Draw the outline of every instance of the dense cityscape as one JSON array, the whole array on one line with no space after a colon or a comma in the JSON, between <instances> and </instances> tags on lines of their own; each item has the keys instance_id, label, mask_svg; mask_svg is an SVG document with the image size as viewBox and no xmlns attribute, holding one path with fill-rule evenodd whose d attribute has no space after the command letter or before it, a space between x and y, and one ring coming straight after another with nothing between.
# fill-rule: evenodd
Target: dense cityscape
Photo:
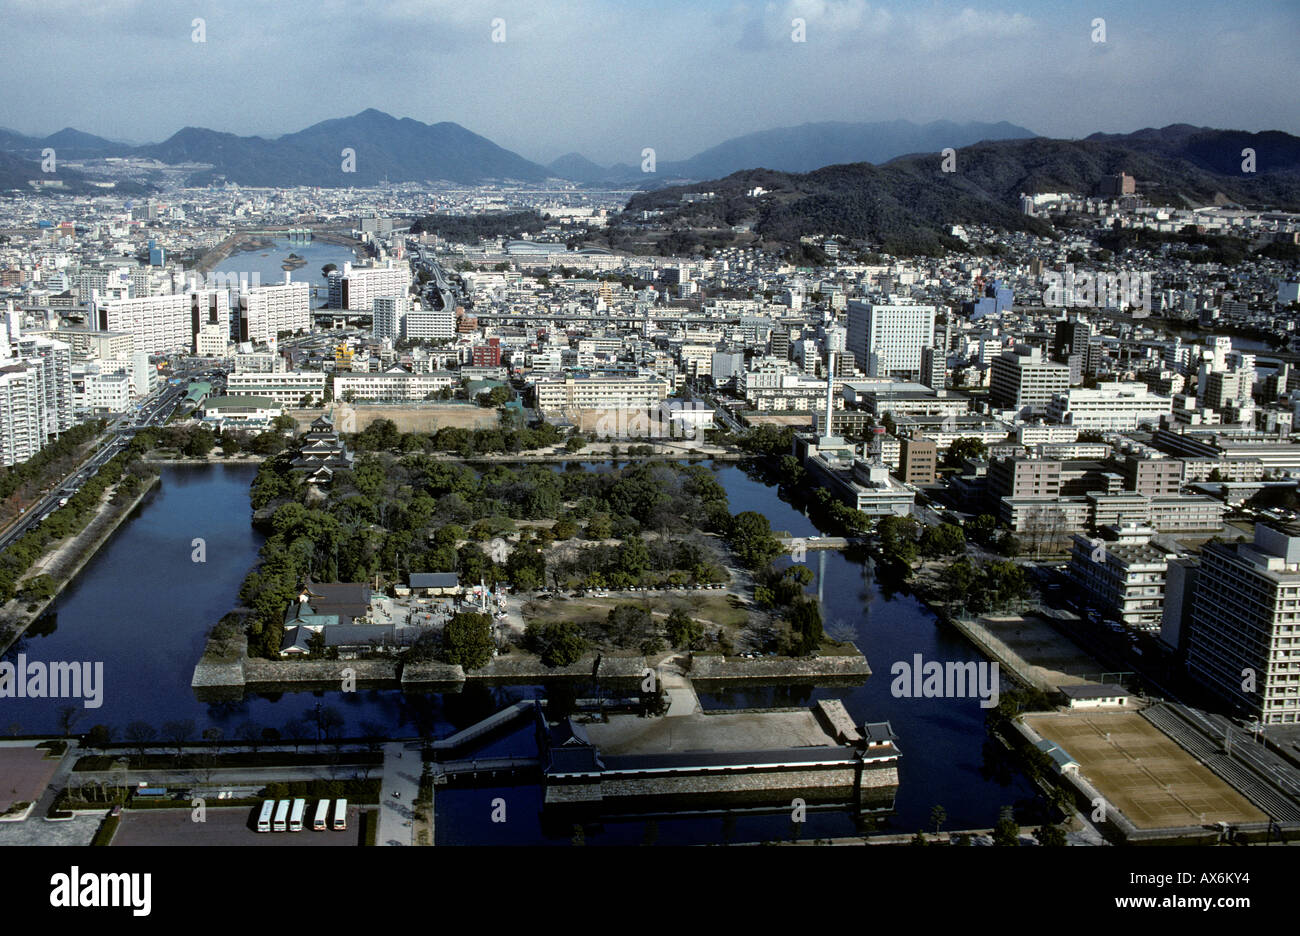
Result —
<instances>
[{"instance_id":1,"label":"dense cityscape","mask_svg":"<svg viewBox=\"0 0 1300 936\"><path fill-rule=\"evenodd\" d=\"M189 125L154 144L67 128L50 135L25 109L0 139L0 778L0 846L852 846L1074 848L1181 845L1180 853L1300 843L1300 145L1293 113L1212 130L1189 103L1129 133L1080 113L1076 133L1041 134L1005 121L754 122L747 134L660 154L639 142L606 166L575 151L543 163L454 122L427 123L372 107L277 135ZM1174 908L1199 910L1200 867L1112 859L1100 906L1181 884ZM108 883L57 860L51 906L108 906ZM1250 908L1249 878L1215 878L1217 907ZM818 21L795 3L786 40L799 45ZM185 32L198 48L222 22L198 17ZM482 41L506 45L507 21L485 17ZM1106 19L1095 19L1081 41L1106 44Z\"/></svg>"}]
</instances>

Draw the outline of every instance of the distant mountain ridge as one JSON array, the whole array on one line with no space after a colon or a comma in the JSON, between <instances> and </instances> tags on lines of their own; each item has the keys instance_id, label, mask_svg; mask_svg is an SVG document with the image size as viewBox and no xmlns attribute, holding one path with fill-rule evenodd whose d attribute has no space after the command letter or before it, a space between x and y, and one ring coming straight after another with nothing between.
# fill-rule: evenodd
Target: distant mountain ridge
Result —
<instances>
[{"instance_id":1,"label":"distant mountain ridge","mask_svg":"<svg viewBox=\"0 0 1300 936\"><path fill-rule=\"evenodd\" d=\"M882 163L907 154L960 147L986 140L1033 138L1034 132L1004 121L995 123L937 121L923 125L898 120L882 122L824 122L769 129L729 139L682 161L658 161L653 177L638 166L619 165L603 168L574 152L551 163L549 167L559 176L588 184L643 184L649 181L680 179L699 180L722 177L746 169L764 169L796 173L809 172L829 165L860 162Z\"/></svg>"},{"instance_id":2,"label":"distant mountain ridge","mask_svg":"<svg viewBox=\"0 0 1300 936\"><path fill-rule=\"evenodd\" d=\"M542 182L551 174L544 168L454 123L425 124L410 118L397 119L373 108L352 116L323 121L296 132L273 138L240 135L197 127L185 127L160 143L132 146L113 142L68 128L45 138L28 137L9 131L0 131L0 149L22 157L39 158L42 148L53 146L59 158L84 158L108 156L139 156L170 164L197 163L212 166L189 175L190 184L204 184L223 179L243 185L268 186L368 186L384 182L418 182L442 180L470 184L496 179Z\"/></svg>"},{"instance_id":3,"label":"distant mountain ridge","mask_svg":"<svg viewBox=\"0 0 1300 936\"><path fill-rule=\"evenodd\" d=\"M830 166L802 174L750 170L694 185L670 187L634 196L626 205L629 215L658 210L664 227L689 226L696 230L724 232L745 224L767 242L792 246L801 236L832 233L869 240L900 251L926 250L952 244L948 231L955 224L983 224L1010 230L1050 231L1045 222L1018 212L1019 193L1058 192L1092 194L1101 178L1123 171L1136 177L1139 192L1157 201L1180 206L1237 203L1300 211L1300 138L1276 132L1254 134L1175 125L1170 128L1074 141L1040 138L983 142L956 150L956 172L942 172L939 152L901 157L882 165L859 163ZM1241 148L1255 148L1258 168L1254 174L1241 172ZM715 199L682 204L682 194L714 191ZM757 199L747 196L757 185L769 193ZM671 245L678 249L692 238L676 237Z\"/></svg>"},{"instance_id":4,"label":"distant mountain ridge","mask_svg":"<svg viewBox=\"0 0 1300 936\"><path fill-rule=\"evenodd\" d=\"M136 155L165 163L210 165L189 172L190 185L224 181L261 186L353 186L442 180L465 184L508 179L532 183L555 177L593 186L613 185L651 190L680 183L725 178L745 169L801 175L841 165L887 165L949 147L962 151L974 170L987 171L988 196L1001 201L1008 186L1076 188L1088 181L1116 146L1125 152L1113 162L1154 185L1176 182L1181 197L1235 197L1252 192L1267 193L1272 201L1294 202L1293 194L1279 178L1300 165L1300 138L1274 131L1251 133L1178 124L1126 134L1097 134L1077 141L1049 140L1011 123L824 122L771 129L730 139L682 161L659 161L654 174L642 172L640 164L603 167L577 153L569 153L543 167L453 122L429 124L368 109L352 116L328 120L278 137L247 136L187 126L162 142L132 146L69 128L38 138L0 128L0 151L20 160L4 162L0 187L16 188L3 180L36 178L21 160L39 161L44 148L55 148L58 160ZM1242 149L1256 151L1257 173L1241 173ZM960 173L966 182L985 178L977 173ZM1267 185L1250 184L1263 176L1274 180ZM1187 175L1193 167L1204 175Z\"/></svg>"}]
</instances>

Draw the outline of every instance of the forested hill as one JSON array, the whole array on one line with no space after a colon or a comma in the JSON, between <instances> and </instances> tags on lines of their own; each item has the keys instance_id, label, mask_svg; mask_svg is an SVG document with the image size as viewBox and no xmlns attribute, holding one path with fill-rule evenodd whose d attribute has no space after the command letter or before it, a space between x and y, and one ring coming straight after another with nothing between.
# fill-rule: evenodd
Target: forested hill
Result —
<instances>
[{"instance_id":1,"label":"forested hill","mask_svg":"<svg viewBox=\"0 0 1300 936\"><path fill-rule=\"evenodd\" d=\"M1154 202L1182 207L1231 203L1288 210L1300 210L1300 161L1295 138L1284 134L1244 134L1228 131L1202 131L1186 153L1171 143L1110 138L1073 141L1040 138L985 142L957 150L954 172L942 172L942 154L931 153L902 157L880 166L864 163L837 165L802 174L755 170L736 173L719 180L638 194L629 201L622 221L636 222L644 211L660 211L664 226L730 230L734 225L749 224L766 243L795 244L802 235L836 234L873 241L891 251L914 252L945 243L953 224L976 224L1049 233L1046 222L1020 214L1017 197L1022 193L1061 192L1093 195L1101 178L1123 171L1136 177L1139 193ZM1256 174L1240 173L1241 149L1253 141L1259 143ZM711 200L682 203L683 194L714 192ZM1206 166L1237 166L1236 171L1216 171ZM1237 151L1236 163L1227 162L1226 150ZM754 198L747 194L757 186L766 191ZM1216 149L1213 134L1222 134Z\"/></svg>"}]
</instances>

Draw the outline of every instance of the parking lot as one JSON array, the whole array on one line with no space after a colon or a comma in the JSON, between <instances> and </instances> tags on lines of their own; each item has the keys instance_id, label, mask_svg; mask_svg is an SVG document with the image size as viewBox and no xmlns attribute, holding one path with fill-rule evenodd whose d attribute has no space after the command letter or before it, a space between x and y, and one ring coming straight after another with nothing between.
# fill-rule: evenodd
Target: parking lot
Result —
<instances>
[{"instance_id":1,"label":"parking lot","mask_svg":"<svg viewBox=\"0 0 1300 936\"><path fill-rule=\"evenodd\" d=\"M361 824L359 820L360 807L350 805L348 809L348 829L344 831L314 831L308 828L301 832L259 833L255 831L257 809L248 807L207 808L205 823L191 822L191 809L185 808L125 811L112 845L167 846L314 846L341 847L360 845Z\"/></svg>"}]
</instances>

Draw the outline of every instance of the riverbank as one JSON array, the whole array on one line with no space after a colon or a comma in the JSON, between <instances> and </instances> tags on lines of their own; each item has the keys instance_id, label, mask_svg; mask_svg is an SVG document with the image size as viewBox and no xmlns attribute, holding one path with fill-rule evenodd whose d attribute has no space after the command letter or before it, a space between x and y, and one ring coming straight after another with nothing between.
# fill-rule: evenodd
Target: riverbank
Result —
<instances>
[{"instance_id":1,"label":"riverbank","mask_svg":"<svg viewBox=\"0 0 1300 936\"><path fill-rule=\"evenodd\" d=\"M34 574L49 574L55 583L55 590L48 599L38 602L32 607L17 597L0 609L0 655L6 652L43 613L129 516L160 483L160 476L154 474L134 497L119 505L111 504L113 493L106 491L94 518L76 535L57 544L38 560L30 571Z\"/></svg>"},{"instance_id":2,"label":"riverbank","mask_svg":"<svg viewBox=\"0 0 1300 936\"><path fill-rule=\"evenodd\" d=\"M206 252L197 260L192 269L196 272L206 274L233 255L242 252L273 252L277 250L275 242L277 238L287 236L287 232L265 231L256 232L236 232ZM327 230L312 230L312 240L335 244L355 249L363 247L362 242L342 232Z\"/></svg>"}]
</instances>

